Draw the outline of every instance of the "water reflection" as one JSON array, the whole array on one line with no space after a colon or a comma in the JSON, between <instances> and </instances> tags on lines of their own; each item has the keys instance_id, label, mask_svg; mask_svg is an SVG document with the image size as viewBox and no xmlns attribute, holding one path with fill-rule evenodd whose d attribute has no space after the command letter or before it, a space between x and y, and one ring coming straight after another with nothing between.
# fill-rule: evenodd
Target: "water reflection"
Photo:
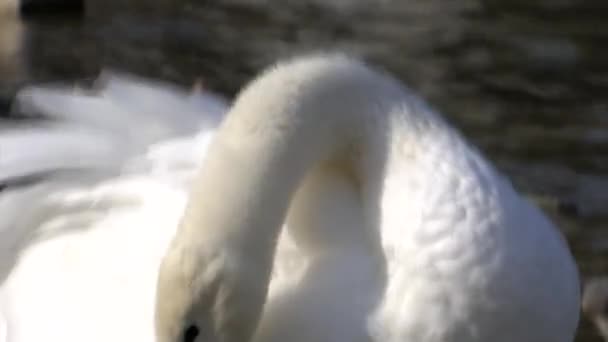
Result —
<instances>
[{"instance_id":1,"label":"water reflection","mask_svg":"<svg viewBox=\"0 0 608 342\"><path fill-rule=\"evenodd\" d=\"M231 95L260 68L282 56L318 49L342 49L362 55L398 75L426 97L458 126L526 193L550 213L567 235L584 275L608 274L608 213L606 207L608 188L608 65L608 54L603 41L608 30L608 5L603 1L578 1L468 0L449 2L438 0L400 0L278 1L225 0L200 2L189 0L155 2L136 0L130 2L90 0L85 19L68 18L37 20L5 29L0 26L0 88L7 99L20 83L93 77L103 65L188 84L199 78L209 87ZM578 341L598 341L598 336L584 320Z\"/></svg>"}]
</instances>

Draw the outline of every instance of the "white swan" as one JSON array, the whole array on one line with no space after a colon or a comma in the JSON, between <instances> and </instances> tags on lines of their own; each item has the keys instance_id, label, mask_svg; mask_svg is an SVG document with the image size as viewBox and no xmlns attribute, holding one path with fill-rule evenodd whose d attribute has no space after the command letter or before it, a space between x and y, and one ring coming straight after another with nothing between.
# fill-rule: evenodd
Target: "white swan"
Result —
<instances>
[{"instance_id":1,"label":"white swan","mask_svg":"<svg viewBox=\"0 0 608 342\"><path fill-rule=\"evenodd\" d=\"M268 70L243 91L213 138L208 152L201 158L215 122L203 124L202 132L192 138L195 118L179 128L155 107L131 106L137 86L107 95L129 113L67 118L57 129L58 137L41 136L20 142L18 136L0 133L0 138L16 144L12 166L18 171L0 173L0 180L75 166L97 172L59 173L50 182L10 189L0 198L21 212L2 207L1 233L21 255L10 254L0 295L8 342L43 340L148 341L166 342L209 341L411 341L430 342L475 341L572 342L578 320L579 288L576 268L564 240L538 209L520 197L507 182L443 120L394 79L344 56L311 56L284 63ZM130 112L156 112L150 120L169 126L171 132L134 132L120 124ZM44 144L54 138L82 146L58 145L56 149L20 162L16 146ZM156 294L153 285L158 265L182 212L193 171L202 159L202 168L194 179L189 204L161 265ZM72 112L103 103L99 98L75 97ZM140 152L158 139L186 134L192 137L151 147L146 155ZM198 110L159 90L172 103L159 107ZM35 240L14 237L31 231ZM115 113L116 107L91 110ZM43 127L36 134L54 133ZM280 229L286 217L289 229ZM151 328L154 309L156 332ZM31 100L46 99L38 93ZM123 147L119 154L111 144Z\"/></svg>"}]
</instances>

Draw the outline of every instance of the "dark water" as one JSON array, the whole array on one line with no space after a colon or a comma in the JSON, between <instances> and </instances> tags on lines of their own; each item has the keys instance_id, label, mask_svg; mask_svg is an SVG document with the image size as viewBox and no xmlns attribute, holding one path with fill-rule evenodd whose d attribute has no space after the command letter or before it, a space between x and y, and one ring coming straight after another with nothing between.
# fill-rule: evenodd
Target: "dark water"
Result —
<instances>
[{"instance_id":1,"label":"dark water","mask_svg":"<svg viewBox=\"0 0 608 342\"><path fill-rule=\"evenodd\" d=\"M85 18L55 16L22 22L0 19L0 103L5 109L18 86L32 82L79 79L95 76L102 66L107 66L187 84L201 77L206 86L230 96L257 70L280 57L318 49L343 50L362 55L398 75L437 107L511 177L519 188L541 204L567 234L584 277L608 273L608 175L608 47L608 1L553 0L533 1L513 0L463 1L335 0L330 6L321 1L265 0L177 1L154 4L150 1L91 0ZM583 321L577 341L600 341L587 322Z\"/></svg>"}]
</instances>

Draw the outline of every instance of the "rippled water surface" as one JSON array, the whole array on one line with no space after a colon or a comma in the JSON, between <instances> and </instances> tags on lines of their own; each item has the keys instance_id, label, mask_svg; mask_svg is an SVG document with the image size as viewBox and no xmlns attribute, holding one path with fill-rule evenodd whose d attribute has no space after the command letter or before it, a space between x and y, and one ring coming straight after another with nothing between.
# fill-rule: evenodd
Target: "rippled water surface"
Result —
<instances>
[{"instance_id":1,"label":"rippled water surface","mask_svg":"<svg viewBox=\"0 0 608 342\"><path fill-rule=\"evenodd\" d=\"M521 190L539 202L553 217L568 237L584 275L608 274L608 176L608 49L605 44L608 34L608 3L601 1L549 0L531 2L518 0L458 1L340 0L328 5L321 1L231 0L198 2L185 0L155 4L143 1L91 0L85 17L50 16L22 21L0 18L0 111L6 112L13 94L20 85L35 82L92 78L104 66L188 84L201 78L206 86L230 96L257 70L280 57L317 49L338 49L360 54L398 75L438 108L510 176ZM587 322L583 321L577 341L600 341Z\"/></svg>"}]
</instances>

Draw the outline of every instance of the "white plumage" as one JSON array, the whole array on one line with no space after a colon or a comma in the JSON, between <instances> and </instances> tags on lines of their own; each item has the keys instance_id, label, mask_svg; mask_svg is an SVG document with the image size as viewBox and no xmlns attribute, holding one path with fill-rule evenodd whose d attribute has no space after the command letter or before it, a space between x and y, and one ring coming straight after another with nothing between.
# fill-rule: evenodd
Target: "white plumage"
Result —
<instances>
[{"instance_id":1,"label":"white plumage","mask_svg":"<svg viewBox=\"0 0 608 342\"><path fill-rule=\"evenodd\" d=\"M0 134L0 181L9 185L0 194L0 266L2 285L0 292L2 317L8 331L5 341L73 341L85 339L95 341L153 341L153 302L157 268L166 245L173 233L186 200L185 187L205 150L208 141L226 106L222 98L206 93L189 93L169 85L108 73L101 77L96 92L87 92L65 88L28 88L19 93L17 105L28 113L41 112L52 120L6 128Z\"/></svg>"},{"instance_id":2,"label":"white plumage","mask_svg":"<svg viewBox=\"0 0 608 342\"><path fill-rule=\"evenodd\" d=\"M391 81L386 90L387 102L368 106L377 110L395 111L382 131L370 128L378 136L360 173L376 179L366 191L377 194L378 203L364 203L371 198L357 198L358 174L345 179L340 159L311 170L292 203L288 218L289 230L283 230L275 258L269 297L254 340L258 342L298 341L509 342L572 342L578 319L578 275L565 241L539 210L520 197L500 174L424 103ZM52 120L32 126L8 127L0 132L0 181L9 185L0 195L0 335L0 341L12 342L49 341L154 341L153 317L158 265L176 229L187 200L189 187L227 106L219 97L206 93L187 93L166 84L105 74L94 92L62 89L30 88L19 93L18 104L25 112L41 112ZM288 96L293 88L281 86L281 79L341 82L340 78L365 80L353 89L365 93L366 86L375 86L372 99L384 89L384 76L370 72L356 61L341 57L314 56L283 65L269 72L277 87L274 93L249 88L234 111L265 109L264 96ZM366 97L357 92L351 110L364 110ZM203 193L221 206L224 193ZM371 245L376 238L383 256L380 264ZM369 232L370 216L380 222L379 232ZM263 131L272 124L246 122ZM303 93L324 90L296 88Z\"/></svg>"}]
</instances>

